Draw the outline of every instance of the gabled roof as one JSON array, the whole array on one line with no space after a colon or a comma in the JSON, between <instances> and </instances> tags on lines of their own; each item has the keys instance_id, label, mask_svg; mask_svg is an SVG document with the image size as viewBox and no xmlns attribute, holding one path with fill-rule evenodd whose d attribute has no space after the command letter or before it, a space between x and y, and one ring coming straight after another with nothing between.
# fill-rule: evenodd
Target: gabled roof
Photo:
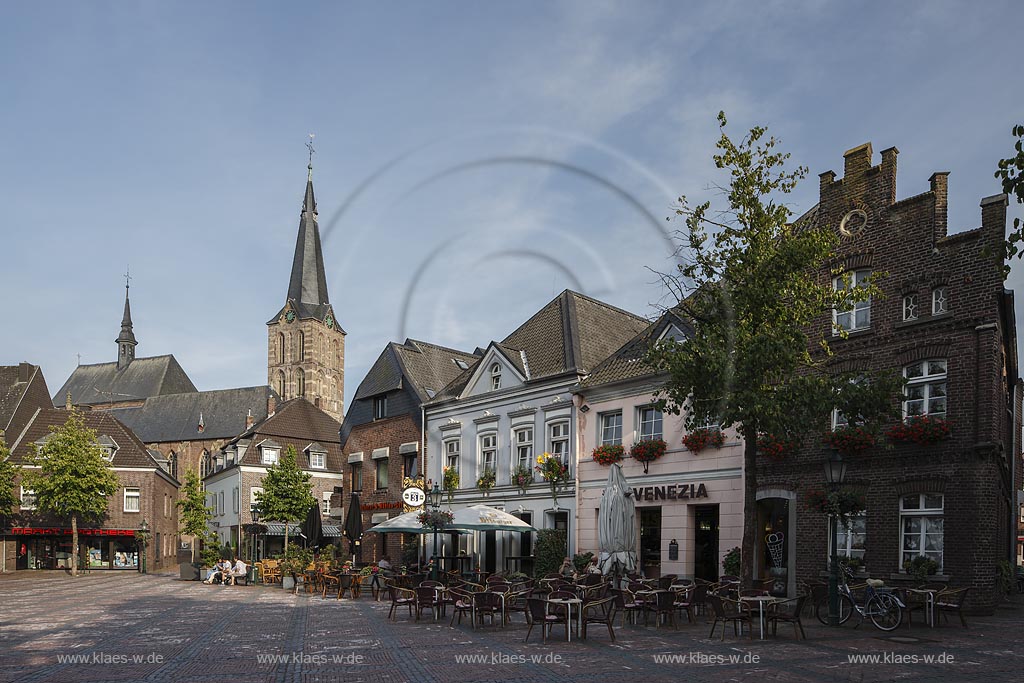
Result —
<instances>
[{"instance_id":1,"label":"gabled roof","mask_svg":"<svg viewBox=\"0 0 1024 683\"><path fill-rule=\"evenodd\" d=\"M257 422L267 417L268 398L280 399L270 387L266 385L231 389L166 395L147 398L143 406L111 410L112 414L128 426L147 443L185 441L200 439L218 439L235 437L245 431L247 418L250 414ZM201 418L204 425L203 432L198 432L198 426Z\"/></svg>"},{"instance_id":2,"label":"gabled roof","mask_svg":"<svg viewBox=\"0 0 1024 683\"><path fill-rule=\"evenodd\" d=\"M197 392L196 388L172 354L134 359L126 368L118 369L116 362L78 366L53 398L54 405L64 405L66 396L70 391L73 405L90 405L144 400L152 396Z\"/></svg>"},{"instance_id":3,"label":"gabled roof","mask_svg":"<svg viewBox=\"0 0 1024 683\"><path fill-rule=\"evenodd\" d=\"M110 464L114 467L136 467L161 469L141 439L125 425L105 411L86 411L82 413L86 427L95 431L99 442L109 445L111 441L117 448ZM46 439L51 433L50 428L64 426L69 414L65 409L46 408L39 410L22 434L12 447L12 460L23 463L31 450L31 445Z\"/></svg>"},{"instance_id":4,"label":"gabled roof","mask_svg":"<svg viewBox=\"0 0 1024 683\"><path fill-rule=\"evenodd\" d=\"M45 380L39 367L28 363L22 363L16 366L0 366L0 431L6 432L4 439L8 446L13 442L37 408L50 407L51 403Z\"/></svg>"},{"instance_id":5,"label":"gabled roof","mask_svg":"<svg viewBox=\"0 0 1024 683\"><path fill-rule=\"evenodd\" d=\"M674 325L685 335L691 335L693 331L692 326L683 318L673 311L668 311L644 330L624 344L621 348L596 366L591 374L579 386L584 390L606 384L655 375L654 369L643 360L650 346L661 338L668 328Z\"/></svg>"},{"instance_id":6,"label":"gabled roof","mask_svg":"<svg viewBox=\"0 0 1024 683\"><path fill-rule=\"evenodd\" d=\"M570 373L587 374L601 362L649 325L648 321L641 317L574 291L565 290L504 339L497 345L530 382ZM434 398L435 402L452 399L459 396L473 375L476 367L470 367Z\"/></svg>"},{"instance_id":7,"label":"gabled roof","mask_svg":"<svg viewBox=\"0 0 1024 683\"><path fill-rule=\"evenodd\" d=\"M354 400L360 400L401 388L407 383L413 390L421 402L425 402L480 359L478 355L471 353L407 338L403 344L392 342L386 346L357 389Z\"/></svg>"}]
</instances>

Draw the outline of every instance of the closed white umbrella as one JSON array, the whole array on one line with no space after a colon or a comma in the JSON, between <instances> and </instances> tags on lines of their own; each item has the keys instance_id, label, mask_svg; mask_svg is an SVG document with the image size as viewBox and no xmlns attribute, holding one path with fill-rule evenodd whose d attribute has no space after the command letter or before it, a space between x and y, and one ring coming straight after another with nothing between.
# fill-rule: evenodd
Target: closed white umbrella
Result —
<instances>
[{"instance_id":1,"label":"closed white umbrella","mask_svg":"<svg viewBox=\"0 0 1024 683\"><path fill-rule=\"evenodd\" d=\"M635 501L619 464L612 464L599 507L598 526L599 554L599 563L603 574L607 575L613 573L618 575L634 571L637 565L637 538L635 522Z\"/></svg>"}]
</instances>

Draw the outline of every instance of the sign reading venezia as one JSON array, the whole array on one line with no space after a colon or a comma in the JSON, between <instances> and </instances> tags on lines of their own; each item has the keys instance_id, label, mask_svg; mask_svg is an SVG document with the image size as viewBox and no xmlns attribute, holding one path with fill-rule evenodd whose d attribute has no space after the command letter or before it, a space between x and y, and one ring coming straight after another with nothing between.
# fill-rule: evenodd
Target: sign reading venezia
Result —
<instances>
[{"instance_id":1,"label":"sign reading venezia","mask_svg":"<svg viewBox=\"0 0 1024 683\"><path fill-rule=\"evenodd\" d=\"M662 486L652 486L633 489L634 500L661 500L666 499L670 500L685 499L708 498L708 493L705 484L685 484Z\"/></svg>"}]
</instances>

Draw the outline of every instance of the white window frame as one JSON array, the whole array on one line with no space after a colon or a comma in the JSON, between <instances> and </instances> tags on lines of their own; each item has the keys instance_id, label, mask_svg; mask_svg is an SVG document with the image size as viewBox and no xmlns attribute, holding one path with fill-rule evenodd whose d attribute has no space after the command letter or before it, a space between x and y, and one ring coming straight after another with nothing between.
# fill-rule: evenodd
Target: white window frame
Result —
<instances>
[{"instance_id":1,"label":"white window frame","mask_svg":"<svg viewBox=\"0 0 1024 683\"><path fill-rule=\"evenodd\" d=\"M34 489L28 489L21 485L20 490L20 510L36 510L37 505L36 495ZM26 503L26 498L30 501L27 505Z\"/></svg>"},{"instance_id":2,"label":"white window frame","mask_svg":"<svg viewBox=\"0 0 1024 683\"><path fill-rule=\"evenodd\" d=\"M534 424L529 424L514 428L512 434L513 438L512 451L512 471L521 466L532 469L534 456Z\"/></svg>"},{"instance_id":3,"label":"white window frame","mask_svg":"<svg viewBox=\"0 0 1024 683\"><path fill-rule=\"evenodd\" d=\"M329 516L331 511L330 501L331 501L332 492L326 491L322 493L322 497L321 512L322 516Z\"/></svg>"},{"instance_id":4,"label":"white window frame","mask_svg":"<svg viewBox=\"0 0 1024 683\"><path fill-rule=\"evenodd\" d=\"M375 397L373 401L374 420L383 419L387 417L387 395Z\"/></svg>"},{"instance_id":5,"label":"white window frame","mask_svg":"<svg viewBox=\"0 0 1024 683\"><path fill-rule=\"evenodd\" d=\"M908 294L904 295L902 305L902 317L903 321L909 321L916 320L919 315L919 306L917 301L918 295L915 293Z\"/></svg>"},{"instance_id":6,"label":"white window frame","mask_svg":"<svg viewBox=\"0 0 1024 683\"><path fill-rule=\"evenodd\" d=\"M945 419L948 408L947 388L948 376L948 360L943 358L928 358L906 365L903 369L903 377L907 380L902 405L903 416L905 420L917 415L929 415ZM921 401L922 410L918 412L910 412L909 404ZM942 363L942 372L933 372L933 363ZM933 404L941 400L942 410L933 410ZM914 377L910 376L917 367L921 368L922 374ZM916 391L921 388L920 394Z\"/></svg>"},{"instance_id":7,"label":"white window frame","mask_svg":"<svg viewBox=\"0 0 1024 683\"><path fill-rule=\"evenodd\" d=\"M309 451L309 457L310 467L314 469L325 469L326 454L318 451Z\"/></svg>"},{"instance_id":8,"label":"white window frame","mask_svg":"<svg viewBox=\"0 0 1024 683\"><path fill-rule=\"evenodd\" d=\"M663 413L654 406L650 405L637 407L636 418L636 441L645 440L664 439L664 418ZM645 420L645 412L651 411L652 416L652 420ZM651 424L651 432L645 433L645 424ZM655 424L659 427L657 431L654 431Z\"/></svg>"},{"instance_id":9,"label":"white window frame","mask_svg":"<svg viewBox=\"0 0 1024 683\"><path fill-rule=\"evenodd\" d=\"M115 448L108 446L102 446L102 458L108 462L112 462L115 452Z\"/></svg>"},{"instance_id":10,"label":"white window frame","mask_svg":"<svg viewBox=\"0 0 1024 683\"><path fill-rule=\"evenodd\" d=\"M863 561L866 553L867 541L866 511L849 517L850 529L845 528L842 524L835 524L829 523L828 539L831 543L831 534L834 526L837 531L837 551L839 555L843 555L851 559L859 559ZM854 548L853 539L856 535L863 537L862 548ZM852 531L855 521L864 530Z\"/></svg>"},{"instance_id":11,"label":"white window frame","mask_svg":"<svg viewBox=\"0 0 1024 683\"><path fill-rule=\"evenodd\" d=\"M598 427L599 431L598 440L601 445L622 445L623 419L623 412L619 410L601 413L599 416ZM613 435L617 426L618 435L618 439L608 439L608 433L609 425L606 424L606 420L614 417L618 417L618 425L610 425Z\"/></svg>"},{"instance_id":12,"label":"white window frame","mask_svg":"<svg viewBox=\"0 0 1024 683\"><path fill-rule=\"evenodd\" d=\"M479 465L481 477L486 470L496 473L497 467L498 438L497 431L489 431L478 435Z\"/></svg>"},{"instance_id":13,"label":"white window frame","mask_svg":"<svg viewBox=\"0 0 1024 683\"><path fill-rule=\"evenodd\" d=\"M453 468L456 473L460 472L459 466L459 462L461 454L461 437L450 437L443 440L444 467L449 468Z\"/></svg>"},{"instance_id":14,"label":"white window frame","mask_svg":"<svg viewBox=\"0 0 1024 683\"><path fill-rule=\"evenodd\" d=\"M261 463L267 466L279 464L280 454L280 450L276 448L261 447Z\"/></svg>"},{"instance_id":15,"label":"white window frame","mask_svg":"<svg viewBox=\"0 0 1024 683\"><path fill-rule=\"evenodd\" d=\"M949 312L949 304L947 294L947 287L944 285L933 288L932 292L932 316L943 314Z\"/></svg>"},{"instance_id":16,"label":"white window frame","mask_svg":"<svg viewBox=\"0 0 1024 683\"><path fill-rule=\"evenodd\" d=\"M250 492L250 509L252 505L258 505L257 494L262 494L263 491L263 487L251 487Z\"/></svg>"},{"instance_id":17,"label":"white window frame","mask_svg":"<svg viewBox=\"0 0 1024 683\"><path fill-rule=\"evenodd\" d=\"M224 491L220 491L218 494L218 502L219 516L225 516L226 512L225 499Z\"/></svg>"},{"instance_id":18,"label":"white window frame","mask_svg":"<svg viewBox=\"0 0 1024 683\"><path fill-rule=\"evenodd\" d=\"M501 388L501 383L502 367L500 363L495 362L490 366L491 390L493 391Z\"/></svg>"},{"instance_id":19,"label":"white window frame","mask_svg":"<svg viewBox=\"0 0 1024 683\"><path fill-rule=\"evenodd\" d=\"M234 487L232 491L232 509L235 514L239 513L239 487Z\"/></svg>"},{"instance_id":20,"label":"white window frame","mask_svg":"<svg viewBox=\"0 0 1024 683\"><path fill-rule=\"evenodd\" d=\"M841 310L833 308L833 334L838 335L840 331L855 332L870 329L871 325L871 297L866 300L859 302L852 302L850 308ZM859 285L871 276L872 271L868 269L845 272L833 279L833 286L835 291L843 291ZM866 321L860 326L857 322L858 318L861 313L866 313ZM841 324L840 320L848 315L848 327Z\"/></svg>"},{"instance_id":21,"label":"white window frame","mask_svg":"<svg viewBox=\"0 0 1024 683\"><path fill-rule=\"evenodd\" d=\"M568 420L558 420L550 422L547 426L548 448L548 453L558 456L562 463L569 468L570 460L569 454L570 442L570 425Z\"/></svg>"},{"instance_id":22,"label":"white window frame","mask_svg":"<svg viewBox=\"0 0 1024 683\"><path fill-rule=\"evenodd\" d=\"M938 493L920 493L901 496L899 504L900 524L900 562L898 566L902 567L904 562L922 554L937 560L940 574L942 572L944 551L944 494ZM943 519L942 528L938 533L933 531L929 534L940 538L938 551L926 549L930 528L936 519ZM906 521L915 518L922 520L917 531L907 533ZM939 506L926 507L929 498L939 498ZM916 535L916 548L906 548L908 535L912 540ZM909 508L905 506L908 500L917 498L917 508Z\"/></svg>"}]
</instances>

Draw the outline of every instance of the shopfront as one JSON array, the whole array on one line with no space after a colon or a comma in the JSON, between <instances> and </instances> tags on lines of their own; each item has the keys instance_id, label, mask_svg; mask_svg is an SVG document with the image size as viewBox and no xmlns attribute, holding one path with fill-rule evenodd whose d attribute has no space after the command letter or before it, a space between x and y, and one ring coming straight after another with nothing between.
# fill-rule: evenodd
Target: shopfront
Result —
<instances>
[{"instance_id":1,"label":"shopfront","mask_svg":"<svg viewBox=\"0 0 1024 683\"><path fill-rule=\"evenodd\" d=\"M28 569L71 569L73 555L72 532L71 528L12 528L8 535L14 538L17 556L16 566L17 570ZM120 569L137 570L139 558L134 529L103 529L81 528L79 532L79 567L91 569Z\"/></svg>"}]
</instances>

